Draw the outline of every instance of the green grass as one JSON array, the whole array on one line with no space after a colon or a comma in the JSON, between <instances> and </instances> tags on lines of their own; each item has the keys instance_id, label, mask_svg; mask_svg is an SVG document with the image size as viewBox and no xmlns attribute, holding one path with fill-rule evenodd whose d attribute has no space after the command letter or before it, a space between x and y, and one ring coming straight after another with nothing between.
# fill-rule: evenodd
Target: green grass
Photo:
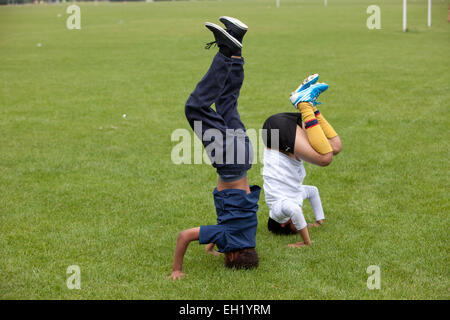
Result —
<instances>
[{"instance_id":1,"label":"green grass","mask_svg":"<svg viewBox=\"0 0 450 320\"><path fill-rule=\"evenodd\" d=\"M66 5L0 7L0 298L39 299L445 299L449 299L449 177L450 25L447 21L448 1L433 1L433 28L426 27L426 0L409 1L408 33L401 33L401 1L331 0L325 9L321 0L283 1L277 10L274 1L232 1L107 4L81 3L81 30L66 30ZM343 152L326 169L308 165L305 183L319 186L327 218L324 228L310 230L313 246L295 250L286 246L298 238L273 236L267 230L268 209L261 194L257 239L260 267L253 271L234 271L224 268L222 259L205 254L197 242L190 245L183 265L187 278L177 282L168 281L178 232L186 228L215 223L216 217L211 193L218 178L208 165L174 165L171 161L171 133L178 128L189 128L184 116L184 102L208 67L215 50L203 50L204 43L211 41L211 35L202 25L204 21L216 22L220 15L235 15L251 26L244 42L246 79L239 99L241 116L247 128L259 129L266 117L274 113L293 110L286 96L306 75L316 71L331 87L323 97L321 111L339 132L344 144ZM372 4L380 5L382 30L366 29L367 7ZM66 288L66 270L69 265L81 266L81 291ZM381 290L367 290L366 267L377 264L381 269ZM262 185L260 162L249 173L250 183ZM309 205L304 207L309 221L313 216Z\"/></svg>"}]
</instances>

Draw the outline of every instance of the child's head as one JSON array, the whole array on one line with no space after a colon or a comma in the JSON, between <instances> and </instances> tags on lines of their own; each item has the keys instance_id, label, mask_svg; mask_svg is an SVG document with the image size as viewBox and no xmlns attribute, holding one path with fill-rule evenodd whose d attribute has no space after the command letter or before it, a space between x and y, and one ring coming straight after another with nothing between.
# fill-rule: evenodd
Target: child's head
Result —
<instances>
[{"instance_id":1,"label":"child's head","mask_svg":"<svg viewBox=\"0 0 450 320\"><path fill-rule=\"evenodd\" d=\"M259 261L258 254L254 248L247 248L239 250L227 252L225 254L225 266L229 268L244 269L252 269L258 267Z\"/></svg>"},{"instance_id":2,"label":"child's head","mask_svg":"<svg viewBox=\"0 0 450 320\"><path fill-rule=\"evenodd\" d=\"M291 221L290 222L281 224L277 222L269 217L268 224L268 230L276 234L281 235L288 235L295 234L296 232Z\"/></svg>"}]
</instances>

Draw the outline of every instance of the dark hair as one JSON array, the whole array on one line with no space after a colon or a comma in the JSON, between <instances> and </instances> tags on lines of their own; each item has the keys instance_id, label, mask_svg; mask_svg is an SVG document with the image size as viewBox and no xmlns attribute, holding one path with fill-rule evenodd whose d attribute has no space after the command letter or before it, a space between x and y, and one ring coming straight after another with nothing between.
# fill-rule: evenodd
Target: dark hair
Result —
<instances>
[{"instance_id":1,"label":"dark hair","mask_svg":"<svg viewBox=\"0 0 450 320\"><path fill-rule=\"evenodd\" d=\"M258 254L254 248L248 248L234 251L225 253L225 260L224 260L226 268L247 269L252 269L258 267L259 261ZM232 262L231 260L231 252L236 252L237 254Z\"/></svg>"},{"instance_id":2,"label":"dark hair","mask_svg":"<svg viewBox=\"0 0 450 320\"><path fill-rule=\"evenodd\" d=\"M268 230L278 235L288 235L295 234L295 232L291 229L289 225L282 227L280 223L276 222L276 221L269 217L268 224Z\"/></svg>"}]
</instances>

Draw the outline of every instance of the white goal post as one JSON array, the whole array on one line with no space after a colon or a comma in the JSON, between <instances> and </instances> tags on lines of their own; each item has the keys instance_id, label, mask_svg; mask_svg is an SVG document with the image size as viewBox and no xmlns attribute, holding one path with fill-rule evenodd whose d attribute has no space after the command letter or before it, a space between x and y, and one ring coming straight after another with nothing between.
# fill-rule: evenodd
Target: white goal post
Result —
<instances>
[{"instance_id":1,"label":"white goal post","mask_svg":"<svg viewBox=\"0 0 450 320\"><path fill-rule=\"evenodd\" d=\"M407 30L407 0L403 0L403 32L406 32ZM427 23L428 27L431 27L432 20L431 16L431 12L432 0L428 0L428 6Z\"/></svg>"},{"instance_id":2,"label":"white goal post","mask_svg":"<svg viewBox=\"0 0 450 320\"><path fill-rule=\"evenodd\" d=\"M431 27L431 0L428 0L428 27Z\"/></svg>"}]
</instances>

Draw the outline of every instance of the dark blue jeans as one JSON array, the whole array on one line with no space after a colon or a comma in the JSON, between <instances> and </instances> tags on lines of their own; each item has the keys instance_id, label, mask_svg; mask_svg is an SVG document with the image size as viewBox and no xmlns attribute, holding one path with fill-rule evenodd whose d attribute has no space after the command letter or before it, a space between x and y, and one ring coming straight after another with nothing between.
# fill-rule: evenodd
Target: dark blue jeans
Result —
<instances>
[{"instance_id":1,"label":"dark blue jeans","mask_svg":"<svg viewBox=\"0 0 450 320\"><path fill-rule=\"evenodd\" d=\"M185 106L186 118L196 134L202 142L208 155L222 180L227 181L234 181L244 176L247 170L251 169L251 162L253 158L253 149L237 110L239 93L244 79L244 59L228 58L219 52L215 56L209 69L189 97ZM214 102L216 110L210 108Z\"/></svg>"}]
</instances>

